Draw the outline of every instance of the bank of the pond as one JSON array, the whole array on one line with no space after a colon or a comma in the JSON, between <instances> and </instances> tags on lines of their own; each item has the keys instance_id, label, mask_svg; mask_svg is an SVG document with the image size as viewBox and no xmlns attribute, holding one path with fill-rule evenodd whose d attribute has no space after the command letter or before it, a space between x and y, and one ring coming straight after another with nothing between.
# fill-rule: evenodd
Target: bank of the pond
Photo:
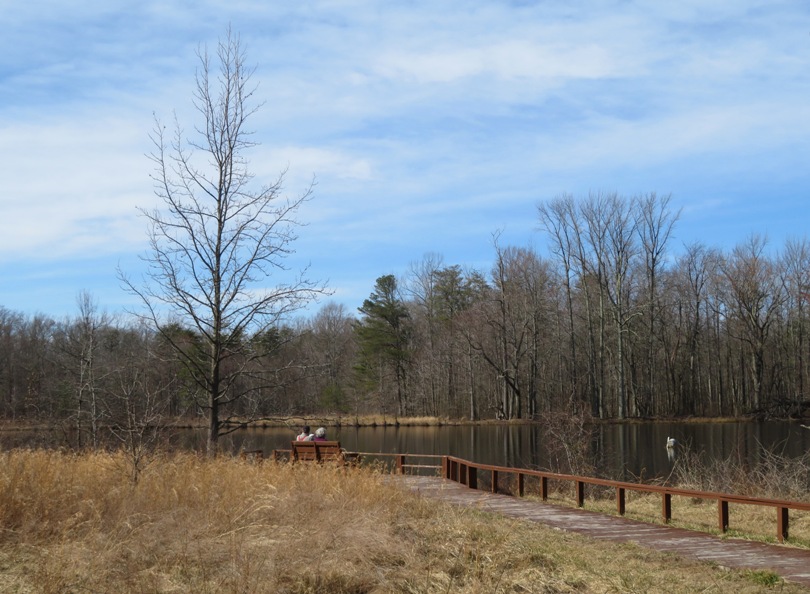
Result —
<instances>
[{"instance_id":1,"label":"bank of the pond","mask_svg":"<svg viewBox=\"0 0 810 594\"><path fill-rule=\"evenodd\" d=\"M486 419L472 420L465 418L455 418L428 416L412 417L399 417L387 415L371 414L369 415L322 415L300 416L278 416L255 419L229 419L223 423L223 429L253 429L286 428L294 430L306 425L313 427L434 427L457 426L502 426L543 425L548 422L549 416L536 419ZM583 417L582 421L587 425L618 425L679 423L692 424L719 424L756 422L764 420L785 422L810 423L810 418L802 419L791 418L787 419L771 418L763 419L753 415L737 417L636 417L624 419L601 419L590 417ZM0 421L0 432L25 431L62 431L74 429L74 423L68 420L56 421L48 423L4 419ZM208 420L202 417L183 417L167 420L160 426L166 429L208 430ZM97 426L104 427L105 423L101 420Z\"/></svg>"},{"instance_id":2,"label":"bank of the pond","mask_svg":"<svg viewBox=\"0 0 810 594\"><path fill-rule=\"evenodd\" d=\"M417 427L542 425L548 422L549 416L536 419L486 419L472 420L465 418L453 418L426 416L418 417L400 417L381 415L313 415L307 416L273 417L250 420L230 420L223 426L231 428L299 428L303 425L333 427ZM737 417L637 417L622 419L600 419L592 417L583 417L582 421L587 424L597 425L667 423L711 424L754 422L765 420L802 423L810 419L780 418L763 419L753 415ZM201 418L185 418L172 421L166 425L174 428L191 429L208 429L208 421Z\"/></svg>"},{"instance_id":3,"label":"bank of the pond","mask_svg":"<svg viewBox=\"0 0 810 594\"><path fill-rule=\"evenodd\" d=\"M451 455L481 463L588 475L632 482L666 480L697 457L702 465L720 468L746 468L750 476L764 464L771 467L784 461L797 461L808 466L807 454L810 450L810 432L797 421L696 421L602 422L587 425L573 418L554 418L542 423L514 422L466 423L438 418L413 418L391 425L390 420L368 416L358 423L356 417L291 417L267 419L264 426L233 426L234 431L221 436L218 446L223 453L261 450L268 455L275 449L289 449L290 442L305 424L314 429L325 426L329 439L337 440L349 451L441 455ZM23 427L11 425L15 429L0 432L0 449L24 447L67 447L82 449L88 446L89 436L86 432L78 433L69 426L53 426L27 430ZM207 450L207 428L196 422L181 422L162 431L159 441L166 447L199 451ZM116 447L116 442L111 433L101 430L100 447ZM673 438L676 448L664 448ZM731 488L729 484L717 484L718 488Z\"/></svg>"},{"instance_id":4,"label":"bank of the pond","mask_svg":"<svg viewBox=\"0 0 810 594\"><path fill-rule=\"evenodd\" d=\"M786 593L807 591L768 572L729 571L626 544L605 543L527 523L419 498L386 483L383 476L368 470L311 465L253 464L226 457L212 458L186 453L156 456L133 484L126 455L118 453L75 454L53 451L17 451L0 453L0 590L12 592L109 591L283 593L460 592L735 592L765 591L773 586Z\"/></svg>"}]
</instances>

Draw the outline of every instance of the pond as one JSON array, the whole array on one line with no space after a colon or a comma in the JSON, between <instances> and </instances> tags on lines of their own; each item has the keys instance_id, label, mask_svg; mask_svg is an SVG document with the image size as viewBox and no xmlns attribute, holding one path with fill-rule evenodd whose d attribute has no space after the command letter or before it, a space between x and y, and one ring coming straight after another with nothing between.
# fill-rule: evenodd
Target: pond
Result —
<instances>
[{"instance_id":1,"label":"pond","mask_svg":"<svg viewBox=\"0 0 810 594\"><path fill-rule=\"evenodd\" d=\"M600 475L619 480L649 479L666 477L671 471L676 458L685 451L701 452L709 459L733 461L755 467L768 452L784 457L799 458L810 450L810 431L795 422L779 421L745 422L714 423L680 422L646 422L596 424L588 448ZM351 451L422 454L448 454L483 463L538 469L560 468L553 459L560 449L548 430L542 424L528 425L437 426L423 427L328 427L328 438L340 440L343 447ZM225 446L234 450L262 449L268 455L272 449L287 449L296 432L292 428L243 429L223 438ZM187 431L180 437L184 447L204 448L205 435L204 431ZM669 436L677 441L674 452L665 446Z\"/></svg>"},{"instance_id":2,"label":"pond","mask_svg":"<svg viewBox=\"0 0 810 594\"><path fill-rule=\"evenodd\" d=\"M591 434L585 447L598 475L617 480L637 481L664 478L670 474L676 459L687 451L701 453L706 460L728 460L755 468L768 452L790 458L800 458L810 450L810 431L796 422L781 421L704 423L704 422L672 422L596 423ZM476 462L532 469L568 471L560 460L562 441L544 424L507 425L400 427L328 427L328 438L339 441L349 451L421 454L450 454ZM268 456L273 449L288 449L296 432L296 428L257 428L237 431L222 438L222 447L233 451L261 449ZM60 444L64 437L61 433L13 431L0 431L0 447L52 447ZM173 440L178 447L204 450L206 431L185 429L174 433ZM666 449L666 441L671 437L678 443L674 450ZM418 463L431 463L425 459Z\"/></svg>"}]
</instances>

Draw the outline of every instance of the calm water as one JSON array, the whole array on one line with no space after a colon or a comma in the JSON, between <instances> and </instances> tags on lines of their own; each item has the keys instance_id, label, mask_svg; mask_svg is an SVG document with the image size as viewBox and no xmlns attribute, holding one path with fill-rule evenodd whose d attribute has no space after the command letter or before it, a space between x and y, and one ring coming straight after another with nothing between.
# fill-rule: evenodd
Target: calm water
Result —
<instances>
[{"instance_id":1,"label":"calm water","mask_svg":"<svg viewBox=\"0 0 810 594\"><path fill-rule=\"evenodd\" d=\"M810 431L793 422L769 421L764 422L706 423L637 423L597 425L589 447L599 475L615 479L632 481L667 476L674 466L665 446L668 436L678 440L676 455L686 449L716 460L732 459L755 467L766 451L789 457L800 457L810 450ZM351 451L422 454L449 454L478 462L524 468L566 470L552 460L555 444L543 425L489 426L328 428L328 438L340 440L342 446ZM267 454L274 449L287 449L295 434L293 429L269 428L241 430L224 437L222 446L235 451L261 449ZM63 436L0 430L0 448L35 446L52 447ZM183 430L176 436L179 447L205 449L205 431ZM433 463L424 459L421 463Z\"/></svg>"},{"instance_id":2,"label":"calm water","mask_svg":"<svg viewBox=\"0 0 810 594\"><path fill-rule=\"evenodd\" d=\"M722 460L729 458L755 466L766 451L789 457L800 457L810 450L810 430L802 428L798 423L769 421L763 422L707 423L642 423L597 425L590 448L602 475L621 480L649 479L668 475L673 465L666 447L667 437L677 439L676 456L686 448L695 452L704 452L707 457ZM525 468L548 469L554 466L549 456L555 449L542 425L514 426L329 428L328 438L341 440L341 445L350 451L424 454L449 454L479 462ZM224 443L235 449L262 449L267 453L274 449L288 449L290 440L294 438L294 431L274 428L245 430L229 435ZM203 447L204 432L186 434L184 441L192 447Z\"/></svg>"}]
</instances>

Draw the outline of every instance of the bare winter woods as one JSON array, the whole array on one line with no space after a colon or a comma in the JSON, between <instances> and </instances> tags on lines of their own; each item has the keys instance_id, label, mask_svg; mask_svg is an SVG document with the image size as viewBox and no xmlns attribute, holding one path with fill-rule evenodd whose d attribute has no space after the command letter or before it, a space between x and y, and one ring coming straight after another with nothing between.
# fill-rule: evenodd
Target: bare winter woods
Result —
<instances>
[{"instance_id":1,"label":"bare winter woods","mask_svg":"<svg viewBox=\"0 0 810 594\"><path fill-rule=\"evenodd\" d=\"M678 215L667 196L651 195L629 198L615 195L563 196L537 206L538 225L548 243L542 251L503 244L493 235L493 264L490 270L472 270L431 253L412 265L403 277L382 274L357 312L329 301L312 315L283 320L259 333L229 337L225 365L247 370L229 389L241 396L229 403L222 425L279 415L326 413L437 416L474 419L536 418L550 412L590 414L600 418L667 416L795 415L807 408L810 245L804 239L788 242L778 250L754 234L726 252L706 244L680 245L676 240ZM206 396L173 354L179 344L188 358L203 357L204 343L195 329L176 325L158 331L124 318L109 316L87 293L78 296L76 317L61 320L0 309L0 414L7 420L53 421L78 430L73 438L91 445L101 426L115 426L123 443L138 443L132 435L160 419L202 416Z\"/></svg>"}]
</instances>

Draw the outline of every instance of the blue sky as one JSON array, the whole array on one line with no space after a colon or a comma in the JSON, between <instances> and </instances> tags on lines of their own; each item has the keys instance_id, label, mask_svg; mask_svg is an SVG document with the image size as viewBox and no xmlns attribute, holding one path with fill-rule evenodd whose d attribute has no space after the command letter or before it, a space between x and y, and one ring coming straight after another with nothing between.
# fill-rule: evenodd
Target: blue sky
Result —
<instances>
[{"instance_id":1,"label":"blue sky","mask_svg":"<svg viewBox=\"0 0 810 594\"><path fill-rule=\"evenodd\" d=\"M175 114L187 130L197 121L190 102L199 45L212 49L229 26L242 37L264 107L252 121L259 146L250 153L251 167L260 180L271 181L287 166L286 191L297 195L315 176L315 195L298 214L303 226L290 266L310 265L310 277L328 281L336 300L354 312L382 274L403 274L428 253L439 254L446 263L488 270L493 258L492 233L501 232L501 245L534 246L543 254L547 240L537 229L536 204L567 192L582 197L592 191L672 194L673 207L683 209L672 248L697 240L726 250L759 232L778 250L789 237L807 237L810 215L810 5L804 0L662 1L640 0L373 2L345 0L299 1L27 1L0 0L0 171L3 181L0 191L0 306L28 315L75 316L77 294L88 290L102 308L115 313L132 302L115 277L117 266L137 276L146 242L146 226L136 207L154 207L148 152L153 113L169 124Z\"/></svg>"}]
</instances>

